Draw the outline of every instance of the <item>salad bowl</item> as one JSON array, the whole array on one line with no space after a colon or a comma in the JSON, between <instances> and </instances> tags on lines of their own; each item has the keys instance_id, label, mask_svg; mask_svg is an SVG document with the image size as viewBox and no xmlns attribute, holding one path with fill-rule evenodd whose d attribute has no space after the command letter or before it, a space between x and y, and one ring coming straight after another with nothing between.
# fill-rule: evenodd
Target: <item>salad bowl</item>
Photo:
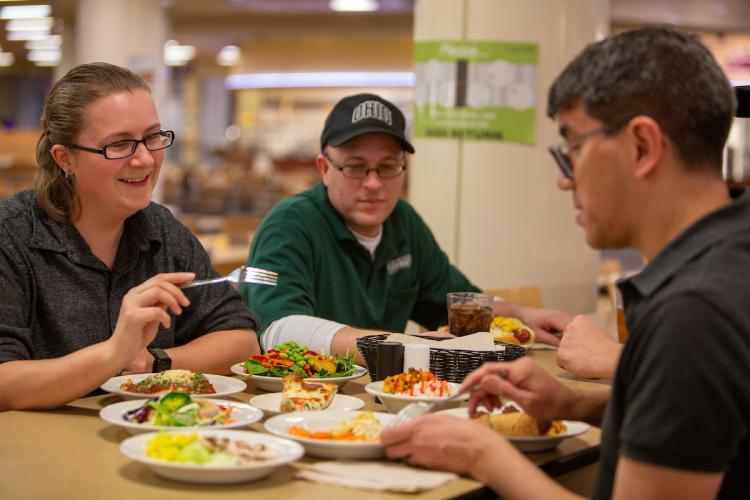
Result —
<instances>
[{"instance_id":1,"label":"salad bowl","mask_svg":"<svg viewBox=\"0 0 750 500\"><path fill-rule=\"evenodd\" d=\"M244 376L249 380L260 390L271 392L280 392L283 387L283 383L282 378L276 376L262 375L249 375L244 369L243 364L236 364L231 367L233 373ZM337 384L341 387L348 382L358 378L368 373L366 368L356 365L353 375L338 377L323 377L305 378L305 382L320 382Z\"/></svg>"},{"instance_id":2,"label":"salad bowl","mask_svg":"<svg viewBox=\"0 0 750 500\"><path fill-rule=\"evenodd\" d=\"M126 415L131 414L146 405L146 400L140 399L120 402L109 405L100 410L99 415L105 421L111 424L122 427L132 434L137 434L156 431L193 430L202 428L221 429L227 429L245 427L262 419L263 411L248 404L236 401L211 399L210 402L225 407L231 407L231 422L223 423L213 422L203 419L205 423L197 423L193 425L160 425L154 422L154 418L145 419L141 424L135 419L129 420Z\"/></svg>"},{"instance_id":3,"label":"salad bowl","mask_svg":"<svg viewBox=\"0 0 750 500\"><path fill-rule=\"evenodd\" d=\"M133 436L120 443L120 451L126 456L137 462L147 465L157 475L174 480L194 483L213 484L246 482L260 479L271 474L274 470L303 456L304 450L302 446L290 440L250 431L201 429L197 431L179 431L175 434L197 434L204 437L224 438L245 443L249 445L262 444L275 453L275 457L238 465L232 464L202 464L166 461L150 457L146 453L147 443L160 433L154 432Z\"/></svg>"}]
</instances>

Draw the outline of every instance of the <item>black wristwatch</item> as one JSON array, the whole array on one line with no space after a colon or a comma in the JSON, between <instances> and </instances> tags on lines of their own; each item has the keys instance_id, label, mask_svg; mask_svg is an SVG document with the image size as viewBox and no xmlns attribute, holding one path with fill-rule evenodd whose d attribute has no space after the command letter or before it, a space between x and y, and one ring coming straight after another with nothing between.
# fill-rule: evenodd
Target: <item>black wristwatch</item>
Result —
<instances>
[{"instance_id":1,"label":"black wristwatch","mask_svg":"<svg viewBox=\"0 0 750 500\"><path fill-rule=\"evenodd\" d=\"M152 372L156 373L164 371L171 369L172 361L168 354L162 349L158 348L147 348L148 352L154 357L154 362L152 368Z\"/></svg>"}]
</instances>

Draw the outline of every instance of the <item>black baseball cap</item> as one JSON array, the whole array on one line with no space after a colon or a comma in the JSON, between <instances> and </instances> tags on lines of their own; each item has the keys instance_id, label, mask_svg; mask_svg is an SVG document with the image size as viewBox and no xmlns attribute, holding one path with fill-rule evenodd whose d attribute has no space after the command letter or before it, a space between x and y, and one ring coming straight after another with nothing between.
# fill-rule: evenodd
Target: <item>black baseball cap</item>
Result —
<instances>
[{"instance_id":1,"label":"black baseball cap","mask_svg":"<svg viewBox=\"0 0 750 500\"><path fill-rule=\"evenodd\" d=\"M334 107L326 119L321 136L321 151L327 145L338 146L358 136L369 133L383 133L391 135L398 139L406 151L412 154L416 152L405 136L405 119L403 113L392 103L374 94L356 94L342 99Z\"/></svg>"},{"instance_id":2,"label":"black baseball cap","mask_svg":"<svg viewBox=\"0 0 750 500\"><path fill-rule=\"evenodd\" d=\"M735 87L735 89L737 100L737 105L736 116L746 118L750 117L750 85L745 86L741 86Z\"/></svg>"}]
</instances>

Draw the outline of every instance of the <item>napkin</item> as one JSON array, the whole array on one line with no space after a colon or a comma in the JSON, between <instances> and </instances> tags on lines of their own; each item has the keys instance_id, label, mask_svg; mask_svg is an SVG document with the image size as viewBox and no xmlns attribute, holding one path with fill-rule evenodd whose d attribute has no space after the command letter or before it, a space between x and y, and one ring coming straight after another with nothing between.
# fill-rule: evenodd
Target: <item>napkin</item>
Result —
<instances>
[{"instance_id":1,"label":"napkin","mask_svg":"<svg viewBox=\"0 0 750 500\"><path fill-rule=\"evenodd\" d=\"M490 332L479 332L470 335L439 341L426 339L418 336L394 333L388 336L384 341L398 342L402 344L422 344L441 349L467 350L484 351L493 351L498 350L498 346L495 346L493 336ZM500 345L499 349L504 349Z\"/></svg>"},{"instance_id":2,"label":"napkin","mask_svg":"<svg viewBox=\"0 0 750 500\"><path fill-rule=\"evenodd\" d=\"M411 467L403 463L393 462L361 461L327 461L315 463L297 473L296 477L305 479L315 482L324 483L353 488L382 491L415 492L436 488L458 477L455 473L433 471Z\"/></svg>"}]
</instances>

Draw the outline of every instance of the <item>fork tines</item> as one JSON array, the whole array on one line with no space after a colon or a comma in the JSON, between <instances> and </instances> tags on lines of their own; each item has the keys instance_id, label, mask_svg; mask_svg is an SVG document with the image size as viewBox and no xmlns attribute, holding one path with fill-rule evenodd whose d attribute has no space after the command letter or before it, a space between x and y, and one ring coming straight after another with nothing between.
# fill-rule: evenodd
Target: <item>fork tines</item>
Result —
<instances>
[{"instance_id":1,"label":"fork tines","mask_svg":"<svg viewBox=\"0 0 750 500\"><path fill-rule=\"evenodd\" d=\"M250 283L272 285L276 285L278 278L278 274L274 272L252 267L242 267L240 272L239 281L242 283Z\"/></svg>"}]
</instances>

